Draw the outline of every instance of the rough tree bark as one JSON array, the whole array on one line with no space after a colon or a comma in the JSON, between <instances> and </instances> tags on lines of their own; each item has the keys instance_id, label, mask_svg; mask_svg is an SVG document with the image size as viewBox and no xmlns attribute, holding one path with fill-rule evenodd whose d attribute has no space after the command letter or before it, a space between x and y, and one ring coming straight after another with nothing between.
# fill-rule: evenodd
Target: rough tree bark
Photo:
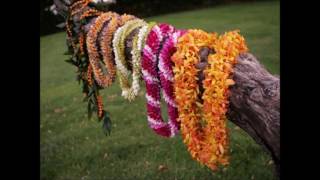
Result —
<instances>
[{"instance_id":1,"label":"rough tree bark","mask_svg":"<svg viewBox=\"0 0 320 180\"><path fill-rule=\"evenodd\" d=\"M252 54L245 53L247 54L241 54L238 58L238 64L235 66L233 78L236 83L235 85L231 87L230 106L228 113L229 120L244 130L272 156L275 165L277 176L280 177L280 81L279 77L271 75L259 62Z\"/></svg>"}]
</instances>

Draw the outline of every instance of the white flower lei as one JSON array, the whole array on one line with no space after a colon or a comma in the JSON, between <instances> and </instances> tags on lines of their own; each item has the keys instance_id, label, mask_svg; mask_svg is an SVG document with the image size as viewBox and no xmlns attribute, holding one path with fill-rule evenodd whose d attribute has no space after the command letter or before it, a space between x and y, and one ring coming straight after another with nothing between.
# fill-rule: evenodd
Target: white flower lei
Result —
<instances>
[{"instance_id":1,"label":"white flower lei","mask_svg":"<svg viewBox=\"0 0 320 180\"><path fill-rule=\"evenodd\" d=\"M113 42L113 46L115 57L116 66L118 70L118 72L120 79L120 86L122 90L122 96L130 101L131 101L137 96L140 89L140 64L141 50L139 51L137 47L137 43L139 42L139 36L134 37L133 42L133 47L131 51L132 57L133 71L132 76L133 80L130 88L128 77L129 79L130 72L126 67L124 63L126 60L125 61L124 50L124 39L125 39L124 35L127 30L132 30L136 28L143 27L145 26L146 22L142 20L138 19L127 21L125 25L121 27L115 32ZM139 35L140 33L142 31L139 31Z\"/></svg>"}]
</instances>

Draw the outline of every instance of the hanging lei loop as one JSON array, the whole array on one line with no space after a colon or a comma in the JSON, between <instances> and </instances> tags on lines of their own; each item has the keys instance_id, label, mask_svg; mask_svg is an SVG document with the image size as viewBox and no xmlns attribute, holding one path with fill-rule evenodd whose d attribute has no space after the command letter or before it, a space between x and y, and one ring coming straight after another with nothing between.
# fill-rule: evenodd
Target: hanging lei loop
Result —
<instances>
[{"instance_id":1,"label":"hanging lei loop","mask_svg":"<svg viewBox=\"0 0 320 180\"><path fill-rule=\"evenodd\" d=\"M73 31L75 21L82 23L81 22L82 20L87 17L94 16L98 16L104 12L100 11L97 11L99 10L89 7L88 4L92 1L90 0L81 0L73 3L68 7L70 12L66 22L67 39L71 46L74 54L78 54L78 49L77 44L79 44L79 47L80 55L84 55L84 43L83 43L85 38L84 33L81 29L79 34L74 34ZM73 18L76 16L78 15L80 16L75 19ZM82 25L80 25L81 27L82 29Z\"/></svg>"},{"instance_id":2,"label":"hanging lei loop","mask_svg":"<svg viewBox=\"0 0 320 180\"><path fill-rule=\"evenodd\" d=\"M116 65L118 72L120 82L120 86L122 90L122 96L130 101L132 101L138 94L140 87L139 83L140 79L140 66L137 58L136 57L138 53L137 50L137 34L133 39L133 47L131 53L134 58L133 60L132 77L133 79L131 87L129 81L130 72L128 68L127 69L127 64L128 60L126 59L125 52L125 38L132 32L136 29L142 27L147 24L146 23L146 22L140 19L135 19L129 21L124 25L117 30L114 35L113 44Z\"/></svg>"},{"instance_id":3,"label":"hanging lei loop","mask_svg":"<svg viewBox=\"0 0 320 180\"><path fill-rule=\"evenodd\" d=\"M108 75L112 82L116 81L115 80L116 74L116 69L112 52L112 40L113 34L116 30L119 25L119 22L120 16L117 15L112 17L111 18L107 26L104 27L101 32L101 41L99 42L100 44L101 49L103 58L103 61L108 71Z\"/></svg>"},{"instance_id":4,"label":"hanging lei loop","mask_svg":"<svg viewBox=\"0 0 320 180\"><path fill-rule=\"evenodd\" d=\"M88 7L88 4L92 1L90 0L82 0L84 1L79 1L74 3L74 4L70 6L71 12L71 16L72 16L80 12L87 7ZM76 7L79 5L80 5L80 7Z\"/></svg>"},{"instance_id":5,"label":"hanging lei loop","mask_svg":"<svg viewBox=\"0 0 320 180\"><path fill-rule=\"evenodd\" d=\"M172 84L170 87L170 78L164 77L166 76L162 74L168 72L170 77L170 57L175 44L175 39L183 33L180 31L175 31L175 27L165 24L160 24L153 27L147 38L146 44L143 50L143 56L141 64L142 68L143 77L145 81L146 85L146 89L147 109L149 126L158 134L165 137L171 137L175 136L178 131L179 126L176 120L177 116L177 112L176 107L171 89L172 89ZM164 122L161 116L160 99L161 99L160 92L160 82L163 88L163 95L166 102L168 106L168 114L169 116L168 123ZM159 73L158 66L160 70Z\"/></svg>"},{"instance_id":6,"label":"hanging lei loop","mask_svg":"<svg viewBox=\"0 0 320 180\"><path fill-rule=\"evenodd\" d=\"M118 15L115 13L110 12L102 14L98 17L97 18L90 28L89 32L88 32L86 41L89 59L90 63L92 66L94 77L99 86L104 87L111 85L113 81L112 77L111 77L106 74L110 74L111 71L112 73L112 69L107 70L110 72L105 72L108 71L103 69L103 65L100 61L100 55L97 46L97 41L99 34L99 33L103 28L110 20L112 18L117 18ZM112 66L107 66L111 64L106 64L106 68L112 68Z\"/></svg>"},{"instance_id":7,"label":"hanging lei loop","mask_svg":"<svg viewBox=\"0 0 320 180\"><path fill-rule=\"evenodd\" d=\"M185 31L181 30L177 30L167 38L164 41L163 46L159 54L158 63L158 65L160 81L162 89L162 94L168 108L168 115L169 119L168 121L170 126L171 134L170 136L175 136L179 130L180 129L180 125L177 121L178 115L177 105L176 105L173 87L173 74L171 57L176 50L177 39L185 33Z\"/></svg>"},{"instance_id":8,"label":"hanging lei loop","mask_svg":"<svg viewBox=\"0 0 320 180\"><path fill-rule=\"evenodd\" d=\"M174 79L174 86L179 115L179 119L181 122L181 130L184 142L187 146L192 157L201 163L213 170L217 169L219 163L223 165L228 165L228 142L227 135L226 118L225 114L227 110L228 100L228 87L233 84L232 79L229 79L236 57L239 53L247 50L243 38L235 32L228 33L218 38L216 34L212 33L207 33L201 30L189 30L186 34L179 38L176 52L172 57L174 64L174 70L175 74ZM205 79L203 82L205 91L202 96L203 105L198 98L199 92L199 86L197 83L197 78L198 70L195 65L199 63L199 51L201 47L207 47L215 50L216 54L210 54L208 58L208 65L204 71Z\"/></svg>"}]
</instances>

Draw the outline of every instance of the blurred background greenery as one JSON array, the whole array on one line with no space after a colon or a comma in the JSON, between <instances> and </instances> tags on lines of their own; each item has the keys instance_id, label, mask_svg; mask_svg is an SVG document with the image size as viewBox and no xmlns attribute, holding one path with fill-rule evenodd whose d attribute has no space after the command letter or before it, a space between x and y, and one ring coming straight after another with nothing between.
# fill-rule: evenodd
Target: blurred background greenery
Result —
<instances>
[{"instance_id":1,"label":"blurred background greenery","mask_svg":"<svg viewBox=\"0 0 320 180\"><path fill-rule=\"evenodd\" d=\"M123 14L124 13L133 14L138 17L142 18L175 12L183 11L188 10L193 10L218 5L235 3L248 2L267 1L265 0L116 0L116 4L111 4L109 7L110 10ZM53 4L53 0L40 0L40 31L41 35L45 35L50 34L56 32L63 31L55 26L59 23L63 21L64 18L53 15L49 10L48 12L49 7Z\"/></svg>"}]
</instances>

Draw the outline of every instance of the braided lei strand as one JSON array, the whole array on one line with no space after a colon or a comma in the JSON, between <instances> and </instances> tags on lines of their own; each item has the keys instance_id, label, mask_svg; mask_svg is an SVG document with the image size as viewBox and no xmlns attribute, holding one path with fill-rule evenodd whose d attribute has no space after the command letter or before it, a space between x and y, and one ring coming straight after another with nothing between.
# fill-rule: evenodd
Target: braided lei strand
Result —
<instances>
[{"instance_id":1,"label":"braided lei strand","mask_svg":"<svg viewBox=\"0 0 320 180\"><path fill-rule=\"evenodd\" d=\"M142 68L143 77L145 81L146 85L146 93L147 105L148 119L149 125L156 133L165 137L171 137L175 136L179 128L179 126L176 120L177 116L177 112L176 107L173 96L171 82L169 78L162 73L170 73L170 60L171 52L174 47L174 38L183 33L180 31L175 32L175 27L165 24L160 24L153 27L147 38L146 44L143 50L143 56L141 64ZM163 95L166 102L168 106L168 112L169 116L168 123L164 122L161 116L160 101L160 89L161 91L160 82L163 88ZM160 70L163 72L158 72L158 66ZM158 58L160 63L158 63Z\"/></svg>"},{"instance_id":2,"label":"braided lei strand","mask_svg":"<svg viewBox=\"0 0 320 180\"><path fill-rule=\"evenodd\" d=\"M228 101L228 87L234 83L232 79L229 79L236 57L239 53L247 51L243 38L236 32L231 32L219 37L215 34L210 34L200 30L190 30L179 39L176 53L171 57L175 65L174 69L175 75L174 80L174 85L179 114L179 120L181 120L181 130L184 142L187 146L190 153L193 158L213 170L217 169L219 163L224 165L228 165L228 145L226 121L226 116ZM198 70L195 66L199 61L199 57L198 53L201 47L208 47L215 50L217 54L210 54L208 58L208 65L204 71L205 76L204 85L205 90L202 96L203 104L201 104L198 98L199 93L199 86L197 83L197 76Z\"/></svg>"},{"instance_id":3,"label":"braided lei strand","mask_svg":"<svg viewBox=\"0 0 320 180\"><path fill-rule=\"evenodd\" d=\"M180 128L180 124L177 121L178 116L178 112L173 91L173 74L171 57L176 50L175 46L176 46L177 41L178 37L182 36L185 32L185 31L180 30L176 30L174 33L170 34L170 36L164 40L163 46L161 50L160 51L158 61L158 65L160 81L162 89L162 94L168 108L168 114L169 120L168 120L171 132L170 137L175 136L178 132Z\"/></svg>"},{"instance_id":4,"label":"braided lei strand","mask_svg":"<svg viewBox=\"0 0 320 180\"><path fill-rule=\"evenodd\" d=\"M119 15L112 16L107 26L104 27L101 32L101 41L99 42L100 44L101 49L103 58L103 61L106 66L106 68L108 71L109 78L110 78L112 82L114 82L116 75L116 68L114 62L114 58L112 52L112 46L111 42L112 40L113 34L116 30L119 24Z\"/></svg>"},{"instance_id":5,"label":"braided lei strand","mask_svg":"<svg viewBox=\"0 0 320 180\"><path fill-rule=\"evenodd\" d=\"M100 55L97 48L96 44L99 32L100 32L104 25L104 23L107 23L110 19L112 17L116 18L117 14L109 12L103 14L98 17L92 25L87 35L87 37L86 41L89 59L90 63L92 66L93 71L96 82L102 87L106 87L112 84L113 80L111 77L106 75L107 71L106 73L103 69L102 70L103 66L100 61ZM112 72L112 68L110 71L110 68L108 73ZM109 64L110 63L106 64L107 68Z\"/></svg>"},{"instance_id":6,"label":"braided lei strand","mask_svg":"<svg viewBox=\"0 0 320 180\"><path fill-rule=\"evenodd\" d=\"M137 35L133 38L132 50L131 51L133 68L134 72L133 73L133 77L132 86L128 94L129 99L133 99L138 95L140 88L140 84L139 84L141 76L141 60L142 48L144 47L148 33L152 30L150 29L157 23L151 22L153 23L149 23L140 28Z\"/></svg>"},{"instance_id":7,"label":"braided lei strand","mask_svg":"<svg viewBox=\"0 0 320 180\"><path fill-rule=\"evenodd\" d=\"M137 57L136 59L137 49L137 43L134 36L134 40L133 47L131 53L134 58L133 59L133 67L132 72L133 70L132 76L133 80L130 88L129 81L130 70L127 67L127 62L125 54L124 56L125 42L125 37L127 37L131 32L137 28L140 28L146 24L143 20L137 19L136 19L128 21L124 26L121 27L115 32L113 41L113 45L115 57L116 66L118 70L118 73L120 82L120 86L122 90L122 96L130 101L132 101L138 94L140 87L139 83L140 79L140 62L139 64Z\"/></svg>"}]
</instances>

